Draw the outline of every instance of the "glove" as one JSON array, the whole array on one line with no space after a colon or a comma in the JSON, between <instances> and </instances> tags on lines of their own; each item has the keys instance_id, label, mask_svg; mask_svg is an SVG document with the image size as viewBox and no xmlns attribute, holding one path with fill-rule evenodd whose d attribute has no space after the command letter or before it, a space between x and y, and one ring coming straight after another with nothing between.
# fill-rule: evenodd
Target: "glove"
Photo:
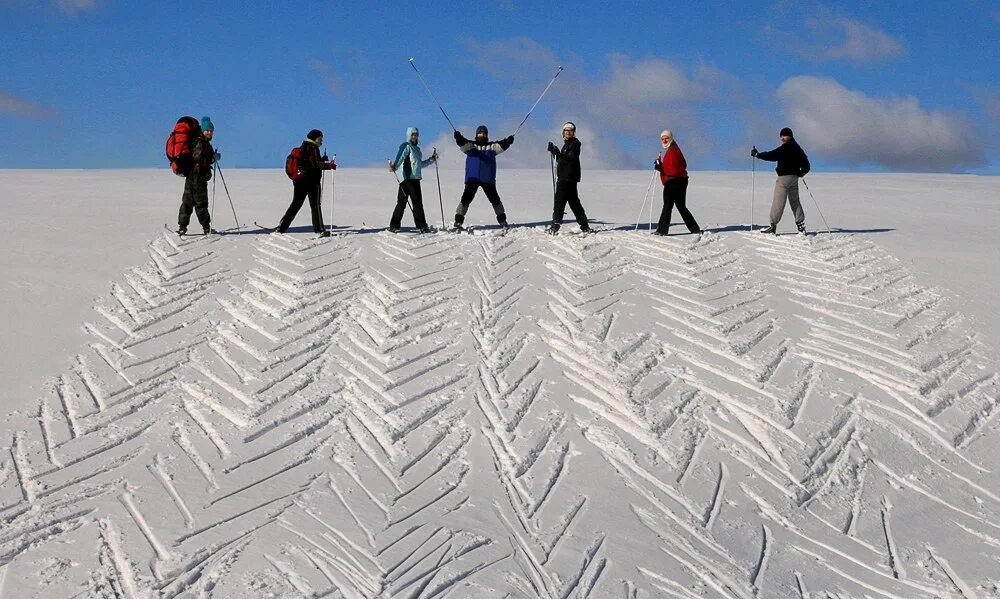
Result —
<instances>
[{"instance_id":1,"label":"glove","mask_svg":"<svg viewBox=\"0 0 1000 599\"><path fill-rule=\"evenodd\" d=\"M512 135L504 139L503 141L505 141L508 146L513 144L514 140L514 136Z\"/></svg>"},{"instance_id":2,"label":"glove","mask_svg":"<svg viewBox=\"0 0 1000 599\"><path fill-rule=\"evenodd\" d=\"M662 162L660 158L658 156L658 158L654 160L654 169L658 171L662 171Z\"/></svg>"},{"instance_id":3,"label":"glove","mask_svg":"<svg viewBox=\"0 0 1000 599\"><path fill-rule=\"evenodd\" d=\"M754 146L751 151L750 154L752 157L756 157L758 154L759 153L756 147Z\"/></svg>"},{"instance_id":4,"label":"glove","mask_svg":"<svg viewBox=\"0 0 1000 599\"><path fill-rule=\"evenodd\" d=\"M395 163L391 161L389 161L388 165L388 169L392 172L396 172L397 167Z\"/></svg>"},{"instance_id":5,"label":"glove","mask_svg":"<svg viewBox=\"0 0 1000 599\"><path fill-rule=\"evenodd\" d=\"M432 153L431 158L433 161L437 161L439 156L435 148Z\"/></svg>"},{"instance_id":6,"label":"glove","mask_svg":"<svg viewBox=\"0 0 1000 599\"><path fill-rule=\"evenodd\" d=\"M553 142L548 142L547 149L549 152L554 154L558 153L558 149L556 147Z\"/></svg>"},{"instance_id":7,"label":"glove","mask_svg":"<svg viewBox=\"0 0 1000 599\"><path fill-rule=\"evenodd\" d=\"M214 162L219 162L221 159L221 154L218 150L214 151L213 156Z\"/></svg>"}]
</instances>

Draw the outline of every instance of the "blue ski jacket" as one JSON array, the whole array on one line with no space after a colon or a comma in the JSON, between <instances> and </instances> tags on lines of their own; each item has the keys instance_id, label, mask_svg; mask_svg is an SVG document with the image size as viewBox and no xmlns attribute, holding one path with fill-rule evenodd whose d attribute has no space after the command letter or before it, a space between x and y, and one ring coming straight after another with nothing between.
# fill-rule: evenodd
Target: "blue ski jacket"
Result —
<instances>
[{"instance_id":1,"label":"blue ski jacket","mask_svg":"<svg viewBox=\"0 0 1000 599\"><path fill-rule=\"evenodd\" d=\"M465 183L479 183L496 184L496 156L506 151L512 141L512 137L498 142L488 142L481 144L467 139L458 134L456 140L462 152L466 154Z\"/></svg>"}]
</instances>

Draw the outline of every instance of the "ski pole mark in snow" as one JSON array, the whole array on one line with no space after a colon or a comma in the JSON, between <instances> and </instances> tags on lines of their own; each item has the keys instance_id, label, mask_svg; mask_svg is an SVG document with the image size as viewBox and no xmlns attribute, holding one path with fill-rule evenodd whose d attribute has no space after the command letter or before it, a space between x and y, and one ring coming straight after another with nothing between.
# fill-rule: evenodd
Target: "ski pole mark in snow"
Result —
<instances>
[{"instance_id":1,"label":"ski pole mark in snow","mask_svg":"<svg viewBox=\"0 0 1000 599\"><path fill-rule=\"evenodd\" d=\"M1000 543L1000 466L995 458L1000 391L997 360L943 292L927 288L881 248L853 236L777 237L746 235L659 238L610 230L590 237L546 236L529 228L503 235L356 235L326 239L274 235L183 238L159 233L147 247L148 261L113 281L83 329L91 338L22 414L0 459L0 589L14 594L37 578L48 545L59 542L80 566L69 571L57 595L134 597L299 595L343 597L701 597L811 596L970 597L986 592Z\"/></svg>"}]
</instances>

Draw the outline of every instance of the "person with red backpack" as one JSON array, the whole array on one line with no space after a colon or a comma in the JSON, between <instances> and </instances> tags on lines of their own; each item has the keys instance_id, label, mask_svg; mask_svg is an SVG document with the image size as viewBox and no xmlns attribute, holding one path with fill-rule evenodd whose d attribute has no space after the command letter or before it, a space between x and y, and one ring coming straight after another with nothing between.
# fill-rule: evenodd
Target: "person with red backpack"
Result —
<instances>
[{"instance_id":1,"label":"person with red backpack","mask_svg":"<svg viewBox=\"0 0 1000 599\"><path fill-rule=\"evenodd\" d=\"M313 228L316 233L324 237L331 235L324 227L321 208L321 183L324 170L335 170L337 166L335 161L330 161L326 155L320 155L320 148L323 143L323 132L314 128L307 135L301 146L295 148L286 160L286 173L293 181L293 199L276 230L285 234L307 197L310 204Z\"/></svg>"},{"instance_id":2,"label":"person with red backpack","mask_svg":"<svg viewBox=\"0 0 1000 599\"><path fill-rule=\"evenodd\" d=\"M179 121L174 133L171 137L176 147L172 148L168 139L168 158L173 150L172 166L175 172L186 178L182 200L178 216L178 234L185 235L193 211L207 236L211 231L211 218L209 210L208 183L213 174L213 166L222 156L212 148L211 141L214 134L214 125L209 116L204 116L199 123L190 118L191 123ZM178 128L182 128L183 132L178 135Z\"/></svg>"}]
</instances>

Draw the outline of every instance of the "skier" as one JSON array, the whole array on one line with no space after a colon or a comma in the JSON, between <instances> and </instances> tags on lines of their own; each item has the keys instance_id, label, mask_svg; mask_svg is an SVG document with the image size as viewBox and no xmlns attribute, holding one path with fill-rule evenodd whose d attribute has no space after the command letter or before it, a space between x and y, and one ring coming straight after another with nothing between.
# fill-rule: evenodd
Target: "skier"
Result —
<instances>
[{"instance_id":1,"label":"skier","mask_svg":"<svg viewBox=\"0 0 1000 599\"><path fill-rule=\"evenodd\" d=\"M393 233L399 230L403 214L406 207L408 198L412 201L412 208L415 225L420 233L428 233L432 230L427 225L422 202L421 181L421 169L435 162L439 158L435 149L430 158L422 161L422 153L418 144L419 140L419 129L411 126L407 131L407 141L400 145L395 158L388 166L393 173L402 165L402 177L399 183L396 206L393 212L388 230Z\"/></svg>"},{"instance_id":2,"label":"skier","mask_svg":"<svg viewBox=\"0 0 1000 599\"><path fill-rule=\"evenodd\" d=\"M496 187L496 155L506 151L513 143L515 137L511 136L495 142L488 141L488 129L484 124L477 128L474 142L467 140L459 131L455 130L454 137L462 152L466 154L465 187L455 215L455 228L461 229L469 206L480 187L483 189L495 212L499 224L505 231L508 227L505 211Z\"/></svg>"},{"instance_id":3,"label":"skier","mask_svg":"<svg viewBox=\"0 0 1000 599\"><path fill-rule=\"evenodd\" d=\"M211 217L208 208L208 182L213 174L213 164L221 158L220 154L213 149L211 143L214 133L214 125L209 116L203 116L200 122L201 132L194 142L191 147L192 168L186 176L184 190L178 216L178 234L185 236L193 210L206 235L211 232Z\"/></svg>"},{"instance_id":4,"label":"skier","mask_svg":"<svg viewBox=\"0 0 1000 599\"><path fill-rule=\"evenodd\" d=\"M580 152L582 143L575 137L576 127L572 121L564 124L562 132L564 141L561 150L553 143L549 141L547 149L554 157L557 163L557 179L554 197L553 217L552 224L545 231L551 234L556 234L560 229L563 219L565 208L568 203L580 227L581 232L591 232L586 214L579 198L577 185L581 179Z\"/></svg>"},{"instance_id":5,"label":"skier","mask_svg":"<svg viewBox=\"0 0 1000 599\"><path fill-rule=\"evenodd\" d=\"M300 161L299 168L305 175L299 180L293 181L293 198L291 204L282 218L276 230L280 233L286 232L300 209L307 196L309 200L314 232L323 237L330 237L330 232L324 228L321 206L321 183L324 170L333 170L337 168L335 161L330 161L326 155L320 156L320 148L323 143L323 133L317 129L313 129L307 135L300 147L303 157Z\"/></svg>"},{"instance_id":6,"label":"skier","mask_svg":"<svg viewBox=\"0 0 1000 599\"><path fill-rule=\"evenodd\" d=\"M662 160L658 157L654 163L654 169L660 173L661 182L663 186L663 206L655 235L668 236L672 210L675 205L690 233L698 235L701 231L694 217L686 206L686 193L689 181L686 166L686 161L670 130L663 130L659 139L664 150Z\"/></svg>"},{"instance_id":7,"label":"skier","mask_svg":"<svg viewBox=\"0 0 1000 599\"><path fill-rule=\"evenodd\" d=\"M782 144L773 150L761 152L754 146L751 151L751 156L768 161L777 161L776 172L778 176L776 181L770 213L770 226L762 230L761 233L776 234L776 227L782 216L787 201L791 206L799 233L806 233L805 216L799 199L798 179L805 176L810 170L810 164L807 156L795 140L791 128L785 127L780 130L779 135Z\"/></svg>"}]
</instances>

